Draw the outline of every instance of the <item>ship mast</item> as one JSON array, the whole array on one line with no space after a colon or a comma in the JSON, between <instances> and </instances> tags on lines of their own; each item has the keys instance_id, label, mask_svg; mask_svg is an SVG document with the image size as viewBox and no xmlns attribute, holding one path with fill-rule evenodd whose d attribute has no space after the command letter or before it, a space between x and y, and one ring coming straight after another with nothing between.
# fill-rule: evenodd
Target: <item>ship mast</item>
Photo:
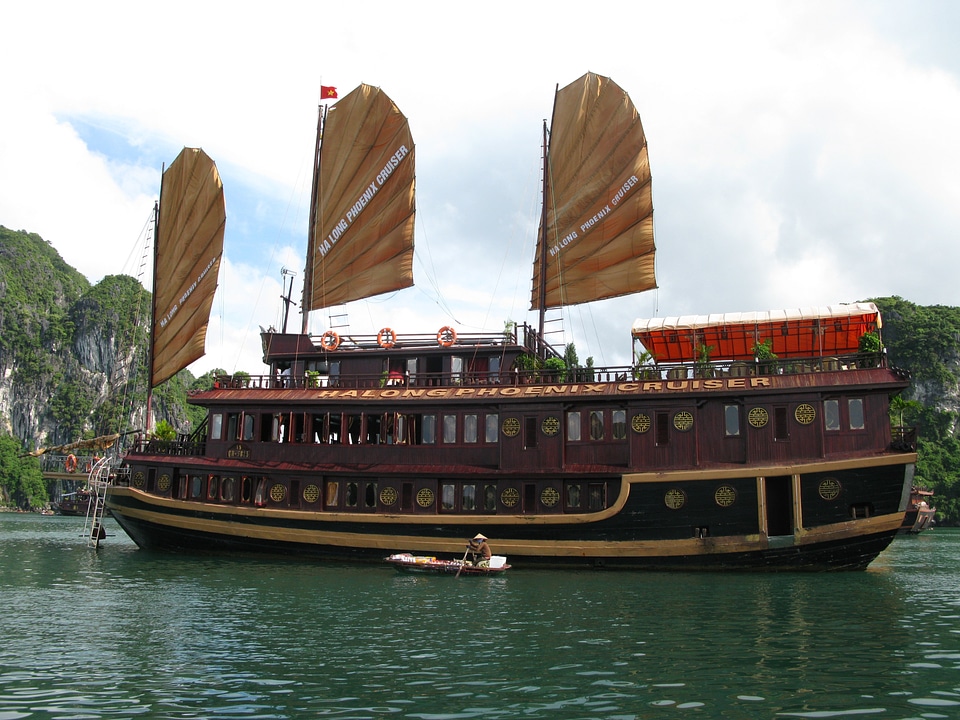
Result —
<instances>
[{"instance_id":1,"label":"ship mast","mask_svg":"<svg viewBox=\"0 0 960 720\"><path fill-rule=\"evenodd\" d=\"M539 313L538 336L543 343L545 328L546 278L547 210L548 204L548 179L549 167L548 162L547 121L543 120L543 153L542 188L541 233L540 242L538 304ZM539 353L541 357L545 355L545 350L540 348Z\"/></svg>"},{"instance_id":2,"label":"ship mast","mask_svg":"<svg viewBox=\"0 0 960 720\"><path fill-rule=\"evenodd\" d=\"M315 154L308 235L306 263L303 286L302 305L302 334L306 335L308 331L310 309L312 308L313 283L313 270L315 262L316 243L315 234L317 221L319 190L319 167L322 144L323 127L326 116L327 106L324 104L319 107L315 150Z\"/></svg>"},{"instance_id":3,"label":"ship mast","mask_svg":"<svg viewBox=\"0 0 960 720\"><path fill-rule=\"evenodd\" d=\"M543 122L543 146L542 211L540 227L541 231L540 243L538 303L539 309L539 317L538 330L540 346L538 349L538 353L542 359L546 359L546 343L544 337L545 329L547 249L548 238L547 227L549 188L548 178L550 173L549 156L548 129L546 120ZM559 92L559 83L555 89L555 95L551 118L551 128L555 119L556 107L556 99Z\"/></svg>"},{"instance_id":4,"label":"ship mast","mask_svg":"<svg viewBox=\"0 0 960 720\"><path fill-rule=\"evenodd\" d=\"M155 325L157 310L157 282L159 223L159 201L156 201L154 210L153 262L150 323L149 330L147 382L148 383L146 405L145 429L148 433L152 426L152 407L155 340ZM161 198L162 196L163 174L165 170L165 163L161 170Z\"/></svg>"}]
</instances>

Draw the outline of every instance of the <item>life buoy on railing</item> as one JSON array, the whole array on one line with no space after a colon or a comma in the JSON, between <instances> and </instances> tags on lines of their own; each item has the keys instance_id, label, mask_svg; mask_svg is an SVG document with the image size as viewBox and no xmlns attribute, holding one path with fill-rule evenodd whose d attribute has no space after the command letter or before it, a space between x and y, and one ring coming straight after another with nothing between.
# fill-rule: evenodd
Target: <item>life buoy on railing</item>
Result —
<instances>
[{"instance_id":1,"label":"life buoy on railing","mask_svg":"<svg viewBox=\"0 0 960 720\"><path fill-rule=\"evenodd\" d=\"M387 327L380 330L377 337L378 346L387 349L394 347L397 341L396 333L391 328Z\"/></svg>"},{"instance_id":2,"label":"life buoy on railing","mask_svg":"<svg viewBox=\"0 0 960 720\"><path fill-rule=\"evenodd\" d=\"M332 351L337 349L340 344L340 337L334 330L327 330L321 338L321 345L326 350Z\"/></svg>"},{"instance_id":3,"label":"life buoy on railing","mask_svg":"<svg viewBox=\"0 0 960 720\"><path fill-rule=\"evenodd\" d=\"M76 471L77 467L77 459L75 455L69 454L66 459L65 463L65 467L66 471L72 473Z\"/></svg>"},{"instance_id":4,"label":"life buoy on railing","mask_svg":"<svg viewBox=\"0 0 960 720\"><path fill-rule=\"evenodd\" d=\"M451 326L444 326L437 332L437 342L442 347L450 347L455 343L457 338L456 332Z\"/></svg>"}]
</instances>

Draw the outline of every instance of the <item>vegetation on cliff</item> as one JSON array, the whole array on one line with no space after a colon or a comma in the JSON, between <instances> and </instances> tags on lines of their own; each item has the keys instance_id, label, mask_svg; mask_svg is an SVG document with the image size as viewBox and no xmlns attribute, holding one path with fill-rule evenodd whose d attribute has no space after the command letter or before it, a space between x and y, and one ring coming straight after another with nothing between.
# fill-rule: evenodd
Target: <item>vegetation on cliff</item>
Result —
<instances>
[{"instance_id":1,"label":"vegetation on cliff","mask_svg":"<svg viewBox=\"0 0 960 720\"><path fill-rule=\"evenodd\" d=\"M883 342L891 363L912 372L912 385L901 400L893 403L892 413L894 423L917 427L919 457L914 484L934 491L938 524L960 525L960 396L960 308L944 306L920 306L898 297L874 298L881 312L884 324L882 331Z\"/></svg>"},{"instance_id":2,"label":"vegetation on cliff","mask_svg":"<svg viewBox=\"0 0 960 720\"><path fill-rule=\"evenodd\" d=\"M107 276L94 285L62 260L58 252L38 235L0 226L0 432L4 433L0 453L13 441L19 452L142 427L147 387L146 374L150 295L135 278L121 275ZM167 421L179 432L187 432L203 421L196 409L187 407L186 396L198 381L185 369L155 392L154 417ZM30 463L5 463L0 457L0 503L11 502L21 507L33 507L45 497L29 484L20 486L8 478Z\"/></svg>"}]
</instances>

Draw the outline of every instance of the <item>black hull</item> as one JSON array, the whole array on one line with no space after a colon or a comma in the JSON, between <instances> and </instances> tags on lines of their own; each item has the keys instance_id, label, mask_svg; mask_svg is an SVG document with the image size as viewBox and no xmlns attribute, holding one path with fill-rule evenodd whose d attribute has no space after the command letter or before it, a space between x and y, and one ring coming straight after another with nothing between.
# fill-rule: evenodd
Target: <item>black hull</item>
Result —
<instances>
[{"instance_id":1,"label":"black hull","mask_svg":"<svg viewBox=\"0 0 960 720\"><path fill-rule=\"evenodd\" d=\"M656 549L643 555L623 556L633 546L624 531L621 538L606 531L609 553L590 556L536 553L518 554L517 546L539 545L547 549L553 543L542 530L519 534L514 526L483 526L484 532L494 539L495 550L510 555L513 568L553 568L670 571L862 571L882 552L897 534L903 515L896 514L872 520L870 531L837 529L838 538L805 543L788 536L759 540L755 538L707 538L689 542L690 554L659 554ZM391 527L385 536L384 528L373 523L354 522L330 528L330 522L279 520L257 522L245 517L212 519L209 513L188 511L162 516L160 523L140 516L153 514L133 498L111 498L115 519L140 548L152 551L170 551L188 554L263 555L319 561L383 563L384 547L407 547L411 538L425 532L422 526L402 525ZM459 527L443 530L433 527L434 537L426 542L449 552L462 545L466 532ZM333 544L311 540L325 533L344 532L355 536L352 542ZM311 542L255 536L254 528L266 533L310 536ZM212 529L215 524L228 526L230 531L220 532ZM729 550L736 546L750 546L756 549ZM670 540L661 545L666 550Z\"/></svg>"}]
</instances>

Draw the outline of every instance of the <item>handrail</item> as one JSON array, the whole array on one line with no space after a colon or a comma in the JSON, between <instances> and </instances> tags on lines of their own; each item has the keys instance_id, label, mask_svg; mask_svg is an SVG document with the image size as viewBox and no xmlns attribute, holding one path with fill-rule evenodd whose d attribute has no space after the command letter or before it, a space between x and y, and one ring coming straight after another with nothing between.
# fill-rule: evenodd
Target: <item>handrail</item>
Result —
<instances>
[{"instance_id":1,"label":"handrail","mask_svg":"<svg viewBox=\"0 0 960 720\"><path fill-rule=\"evenodd\" d=\"M491 385L543 385L620 382L651 380L680 380L690 378L712 378L832 372L887 366L886 354L878 353L844 356L758 360L751 363L740 361L693 362L585 368L520 370L516 368L496 371L427 372L396 374L349 374L292 376L248 375L220 375L215 378L214 389L306 389L330 387L356 389L371 389L395 387L481 387Z\"/></svg>"}]
</instances>

